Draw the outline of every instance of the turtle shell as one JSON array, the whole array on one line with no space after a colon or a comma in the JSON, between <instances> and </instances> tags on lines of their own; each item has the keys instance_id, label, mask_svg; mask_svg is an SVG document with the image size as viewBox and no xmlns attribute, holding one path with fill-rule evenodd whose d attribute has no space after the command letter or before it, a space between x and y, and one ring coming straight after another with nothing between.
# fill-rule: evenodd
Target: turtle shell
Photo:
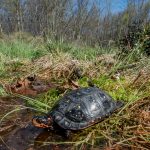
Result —
<instances>
[{"instance_id":1,"label":"turtle shell","mask_svg":"<svg viewBox=\"0 0 150 150\"><path fill-rule=\"evenodd\" d=\"M86 128L94 124L99 122L105 118L105 117L110 115L113 111L122 106L122 104L120 101L119 103L113 100L107 93L96 87L89 87L87 88L82 88L75 90L74 90L67 94L61 99L58 102L53 108L49 114L53 119L55 123L56 123L62 128L70 130L78 130Z\"/></svg>"}]
</instances>

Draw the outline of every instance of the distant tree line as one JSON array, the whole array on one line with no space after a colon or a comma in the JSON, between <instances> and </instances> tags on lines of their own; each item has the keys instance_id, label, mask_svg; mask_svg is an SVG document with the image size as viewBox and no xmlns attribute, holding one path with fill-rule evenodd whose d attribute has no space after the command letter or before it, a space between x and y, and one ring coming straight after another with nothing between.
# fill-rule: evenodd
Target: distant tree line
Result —
<instances>
[{"instance_id":1,"label":"distant tree line","mask_svg":"<svg viewBox=\"0 0 150 150\"><path fill-rule=\"evenodd\" d=\"M146 24L150 22L150 0L127 0L127 7L121 12L116 13L112 13L111 9L112 1L108 0L104 1L98 0L90 1L92 0L0 0L0 32L2 33L9 34L15 32L28 32L34 35L34 36L39 35L46 37L50 37L55 40L72 41L79 41L84 42L92 46L98 45L99 46L103 45L104 46L109 44L113 41L117 41L121 36L126 36L129 29L132 24L136 22L137 27L145 26ZM102 3L106 3L104 8Z\"/></svg>"}]
</instances>

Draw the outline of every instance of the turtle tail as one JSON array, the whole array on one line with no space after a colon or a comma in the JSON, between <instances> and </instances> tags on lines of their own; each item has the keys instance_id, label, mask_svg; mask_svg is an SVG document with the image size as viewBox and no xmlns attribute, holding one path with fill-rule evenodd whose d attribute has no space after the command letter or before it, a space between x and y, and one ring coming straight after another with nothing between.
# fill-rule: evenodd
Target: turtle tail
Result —
<instances>
[{"instance_id":1,"label":"turtle tail","mask_svg":"<svg viewBox=\"0 0 150 150\"><path fill-rule=\"evenodd\" d=\"M120 101L116 101L116 108L118 109L124 106L124 102Z\"/></svg>"}]
</instances>

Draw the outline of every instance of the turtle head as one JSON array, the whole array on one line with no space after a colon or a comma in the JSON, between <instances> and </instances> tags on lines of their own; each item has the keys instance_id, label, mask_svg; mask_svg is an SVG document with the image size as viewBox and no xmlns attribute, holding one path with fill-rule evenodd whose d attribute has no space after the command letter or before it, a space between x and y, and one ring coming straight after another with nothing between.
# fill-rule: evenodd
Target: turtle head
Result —
<instances>
[{"instance_id":1,"label":"turtle head","mask_svg":"<svg viewBox=\"0 0 150 150\"><path fill-rule=\"evenodd\" d=\"M52 128L52 122L53 122L51 117L43 116L34 116L32 120L32 124L36 127L41 128Z\"/></svg>"}]
</instances>

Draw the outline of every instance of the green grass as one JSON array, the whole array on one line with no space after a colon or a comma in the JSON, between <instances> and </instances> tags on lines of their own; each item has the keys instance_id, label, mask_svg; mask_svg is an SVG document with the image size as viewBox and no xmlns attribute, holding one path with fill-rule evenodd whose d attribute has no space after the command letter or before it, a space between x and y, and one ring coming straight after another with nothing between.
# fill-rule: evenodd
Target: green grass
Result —
<instances>
[{"instance_id":1,"label":"green grass","mask_svg":"<svg viewBox=\"0 0 150 150\"><path fill-rule=\"evenodd\" d=\"M13 41L8 42L2 41L0 41L0 53L9 59L17 58L20 59L32 59L38 57L40 57L41 56L43 52L33 45L31 44L33 43L26 43L23 41L19 40L15 40Z\"/></svg>"},{"instance_id":2,"label":"green grass","mask_svg":"<svg viewBox=\"0 0 150 150\"><path fill-rule=\"evenodd\" d=\"M58 50L64 52L64 53L68 53L72 55L73 58L81 60L95 60L96 57L102 54L117 53L118 49L114 48L100 48L102 47L92 48L87 46L83 46L67 43L58 42L54 42L50 40L46 43L46 48L49 52L54 53Z\"/></svg>"},{"instance_id":3,"label":"green grass","mask_svg":"<svg viewBox=\"0 0 150 150\"><path fill-rule=\"evenodd\" d=\"M14 70L18 68L22 65L22 61L27 61L29 62L42 56L46 54L47 54L47 50L44 47L43 43L42 42L40 46L40 42L38 40L34 39L30 41L28 41L11 37L12 38L9 37L2 39L0 41L0 76L4 76L7 75L7 69L9 66L12 70L16 71Z\"/></svg>"},{"instance_id":4,"label":"green grass","mask_svg":"<svg viewBox=\"0 0 150 150\"><path fill-rule=\"evenodd\" d=\"M24 96L25 97L21 96L21 97L26 100L27 104L27 105L32 106L32 107L40 112L48 113L50 110L55 104L59 99L60 97L58 93L58 90L54 89L51 90L43 94L40 94L35 100Z\"/></svg>"}]
</instances>

